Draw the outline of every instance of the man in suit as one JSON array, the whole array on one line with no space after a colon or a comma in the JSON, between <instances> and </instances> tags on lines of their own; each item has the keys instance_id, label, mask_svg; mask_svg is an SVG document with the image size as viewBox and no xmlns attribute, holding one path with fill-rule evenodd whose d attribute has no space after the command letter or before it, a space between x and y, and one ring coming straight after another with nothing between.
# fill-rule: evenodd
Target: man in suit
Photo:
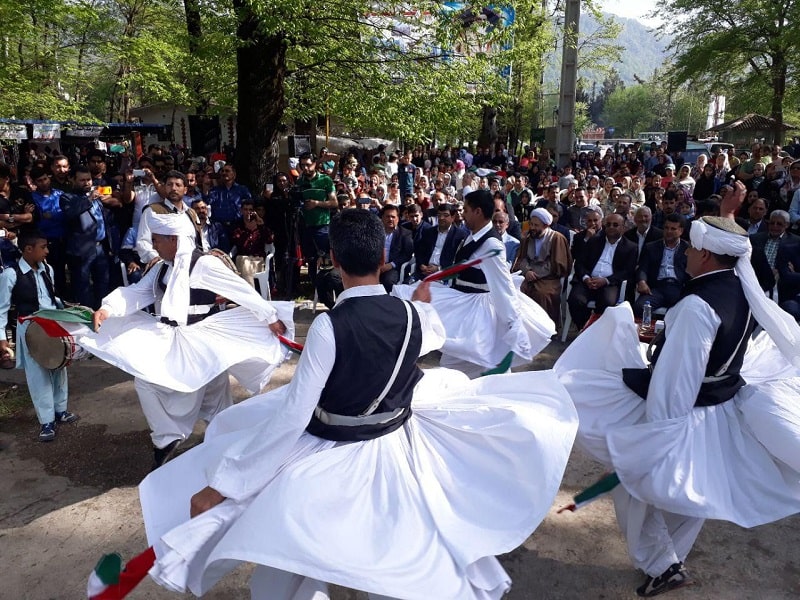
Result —
<instances>
[{"instance_id":1,"label":"man in suit","mask_svg":"<svg viewBox=\"0 0 800 600\"><path fill-rule=\"evenodd\" d=\"M757 278L762 289L771 293L776 283L777 266L776 261L779 249L787 244L799 243L800 239L787 231L790 223L790 217L788 212L781 210L775 210L770 215L768 225L768 231L749 235L752 248L751 262Z\"/></svg>"},{"instance_id":2,"label":"man in suit","mask_svg":"<svg viewBox=\"0 0 800 600\"><path fill-rule=\"evenodd\" d=\"M580 261L576 261L573 286L568 299L570 313L578 328L582 329L588 320L592 311L587 305L589 301L595 301L595 312L602 313L606 307L615 305L618 301L620 288L623 282L633 279L636 262L636 245L622 236L624 228L623 216L612 213L605 217L603 223L604 235L592 238L586 243L585 251Z\"/></svg>"},{"instance_id":3,"label":"man in suit","mask_svg":"<svg viewBox=\"0 0 800 600\"><path fill-rule=\"evenodd\" d=\"M637 273L637 291L640 295L636 300L633 307L635 316L641 317L645 302L649 301L653 310L660 308L669 308L678 302L684 284L688 278L686 272L686 250L689 244L681 238L685 227L685 218L681 215L674 213L667 216L664 223L663 240L646 243L641 253Z\"/></svg>"},{"instance_id":4,"label":"man in suit","mask_svg":"<svg viewBox=\"0 0 800 600\"><path fill-rule=\"evenodd\" d=\"M787 243L781 246L778 250L776 261L776 265L779 277L778 290L781 308L793 316L796 320L800 321L800 244Z\"/></svg>"},{"instance_id":5,"label":"man in suit","mask_svg":"<svg viewBox=\"0 0 800 600\"><path fill-rule=\"evenodd\" d=\"M380 270L380 281L389 293L392 287L399 282L401 266L412 258L414 249L411 232L399 226L399 206L388 204L381 209L380 214L384 227L386 238L384 247L385 251L386 261Z\"/></svg>"},{"instance_id":6,"label":"man in suit","mask_svg":"<svg viewBox=\"0 0 800 600\"><path fill-rule=\"evenodd\" d=\"M748 216L747 229L748 235L767 232L769 228L767 220L765 217L767 213L766 199L758 198L751 203L748 209Z\"/></svg>"},{"instance_id":7,"label":"man in suit","mask_svg":"<svg viewBox=\"0 0 800 600\"><path fill-rule=\"evenodd\" d=\"M411 232L415 252L421 241L422 235L425 230L433 227L431 223L423 219L423 215L421 207L415 203L404 205L403 210L404 222L401 223L401 227Z\"/></svg>"},{"instance_id":8,"label":"man in suit","mask_svg":"<svg viewBox=\"0 0 800 600\"><path fill-rule=\"evenodd\" d=\"M419 245L415 246L416 266L416 278L421 279L428 275L441 269L447 268L453 264L456 251L460 244L467 236L467 231L454 225L456 210L455 205L443 203L437 206L437 216L438 224L436 228L426 229L423 233Z\"/></svg>"},{"instance_id":9,"label":"man in suit","mask_svg":"<svg viewBox=\"0 0 800 600\"><path fill-rule=\"evenodd\" d=\"M652 225L652 210L648 207L639 207L634 214L634 219L635 227L625 232L624 237L637 244L637 257L641 255L642 250L645 245L652 242L659 241L663 238L663 231L657 228Z\"/></svg>"},{"instance_id":10,"label":"man in suit","mask_svg":"<svg viewBox=\"0 0 800 600\"><path fill-rule=\"evenodd\" d=\"M111 230L111 221L110 212L105 208L92 184L92 174L86 166L76 166L73 172L73 192L62 194L60 204L64 219L67 262L70 273L73 295L80 304L94 308L99 308L101 299L109 292L109 272L113 250L109 234Z\"/></svg>"},{"instance_id":11,"label":"man in suit","mask_svg":"<svg viewBox=\"0 0 800 600\"><path fill-rule=\"evenodd\" d=\"M571 254L574 261L579 261L584 253L587 242L594 237L602 235L602 226L603 214L602 209L598 206L589 206L584 216L585 228L575 233L572 239Z\"/></svg>"},{"instance_id":12,"label":"man in suit","mask_svg":"<svg viewBox=\"0 0 800 600\"><path fill-rule=\"evenodd\" d=\"M520 246L520 241L508 234L507 230L509 225L509 215L500 211L496 211L493 215L492 220L493 226L501 236L501 240L506 249L505 258L510 269L517 255L517 252Z\"/></svg>"}]
</instances>

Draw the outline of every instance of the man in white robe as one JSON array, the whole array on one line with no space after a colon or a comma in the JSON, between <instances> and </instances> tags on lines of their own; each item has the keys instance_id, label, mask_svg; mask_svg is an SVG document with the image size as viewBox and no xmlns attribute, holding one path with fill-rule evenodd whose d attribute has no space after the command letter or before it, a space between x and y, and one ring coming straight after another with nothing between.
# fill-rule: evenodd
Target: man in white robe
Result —
<instances>
[{"instance_id":1,"label":"man in white robe","mask_svg":"<svg viewBox=\"0 0 800 600\"><path fill-rule=\"evenodd\" d=\"M687 271L692 277L679 302L666 314L666 338L653 356L652 375L641 363L629 306L622 305L590 327L557 362L555 368L576 403L581 423L577 443L593 457L613 468L622 483L612 491L618 521L634 565L644 571L647 579L637 590L638 596L651 597L691 583L691 579L683 564L706 518L724 519L749 527L777 520L800 511L800 485L798 481L800 436L795 379L782 379L797 374L800 328L763 295L749 261L750 246L746 233L731 218L705 217L692 224L691 248L687 250ZM759 370L752 366L758 359L744 358L755 322L762 326L780 352L761 351L770 365ZM585 385L584 373L592 373L593 385ZM739 183L737 193L743 198L744 187Z\"/></svg>"},{"instance_id":2,"label":"man in white robe","mask_svg":"<svg viewBox=\"0 0 800 600\"><path fill-rule=\"evenodd\" d=\"M265 322L273 334L283 334L286 330L284 323L278 319L276 309L217 257L203 254L195 249L195 230L190 220L181 214L153 214L149 216L153 247L162 259L135 285L120 287L104 298L101 308L93 316L96 331L108 317L124 317L152 304L160 305L161 327L184 327L201 321L206 317L218 313L224 302L229 300L251 311L253 320ZM227 369L223 369L204 384L190 391L173 389L142 376L137 376L134 382L143 411L150 427L154 451L153 468L157 468L171 457L180 442L187 438L198 420L210 421L222 410L233 404ZM147 353L149 348L130 348L130 352ZM180 356L175 356L175 368L180 368Z\"/></svg>"},{"instance_id":3,"label":"man in white robe","mask_svg":"<svg viewBox=\"0 0 800 600\"><path fill-rule=\"evenodd\" d=\"M559 484L577 425L571 401L551 371L499 375L472 382L460 373L440 368L423 373L416 365L418 357L442 345L444 330L429 300L429 283L420 284L409 303L386 295L378 276L383 257L384 231L379 219L367 212L352 208L341 212L331 224L331 258L342 274L345 289L332 310L314 319L292 383L227 409L210 425L205 442L149 475L140 485L143 519L157 560L149 573L162 587L201 595L240 560L257 563L251 586L254 600L327 600L327 581L369 593L369 598L435 598L439 600L500 600L511 582L494 556L522 543L548 512ZM484 493L470 497L469 490L479 487Z\"/></svg>"}]
</instances>

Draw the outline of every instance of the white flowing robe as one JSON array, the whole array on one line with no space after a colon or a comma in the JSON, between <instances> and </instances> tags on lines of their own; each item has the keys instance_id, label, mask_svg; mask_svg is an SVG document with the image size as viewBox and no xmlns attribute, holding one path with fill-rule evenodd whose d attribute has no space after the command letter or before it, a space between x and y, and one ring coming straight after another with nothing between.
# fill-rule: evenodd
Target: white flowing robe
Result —
<instances>
[{"instance_id":1,"label":"white flowing robe","mask_svg":"<svg viewBox=\"0 0 800 600\"><path fill-rule=\"evenodd\" d=\"M470 600L500 598L511 582L494 557L521 544L543 519L557 493L577 426L573 406L551 371L490 376L471 383L463 374L444 369L427 371L415 389L411 417L396 431L364 442L336 443L304 432L335 361L336 344L330 319L324 314L315 319L291 384L245 401L220 414L206 432L206 441L148 476L139 486L148 539L155 546L157 562L149 574L167 588L201 594L241 560L268 566L272 575L283 572L397 598ZM423 331L422 354L439 347L445 338L441 323L430 305L415 302ZM189 497L208 484L229 499L189 521ZM351 288L339 296L337 304L353 296L385 293L380 285ZM283 600L294 597L277 592L268 597Z\"/></svg>"},{"instance_id":2,"label":"white flowing robe","mask_svg":"<svg viewBox=\"0 0 800 600\"><path fill-rule=\"evenodd\" d=\"M800 372L790 366L764 332L749 344L741 374L747 383L731 400L715 406L694 407L720 320L711 307L696 295L688 295L667 313L665 320L667 338L653 373L646 402L625 386L622 380L622 367L645 367L629 305L625 304L609 310L567 349L554 367L572 397L581 419L577 443L594 457L615 470L626 490L635 498L668 512L692 517L728 520L749 528L800 512Z\"/></svg>"},{"instance_id":3,"label":"white flowing robe","mask_svg":"<svg viewBox=\"0 0 800 600\"><path fill-rule=\"evenodd\" d=\"M521 281L514 281L505 260L505 248L500 240L489 237L478 250L481 256L493 250L501 250L496 256L487 257L475 267L484 272L490 292L486 293L464 293L442 285L431 285L432 302L445 327L446 339L442 347L442 366L458 366L457 360L484 368L496 367L510 350L515 353L514 365L527 363L546 346L556 332L555 325L541 306L519 290ZM408 300L415 290L415 285L395 285L391 294ZM474 234L479 239L487 229Z\"/></svg>"}]
</instances>

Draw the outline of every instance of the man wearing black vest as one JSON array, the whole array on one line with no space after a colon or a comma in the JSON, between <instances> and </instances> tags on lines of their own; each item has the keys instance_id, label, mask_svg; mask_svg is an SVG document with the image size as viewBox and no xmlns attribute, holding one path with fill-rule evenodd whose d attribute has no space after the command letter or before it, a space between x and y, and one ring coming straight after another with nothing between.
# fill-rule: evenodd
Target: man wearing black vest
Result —
<instances>
[{"instance_id":1,"label":"man wearing black vest","mask_svg":"<svg viewBox=\"0 0 800 600\"><path fill-rule=\"evenodd\" d=\"M203 254L195 245L196 228L184 214L154 214L150 216L153 246L163 261L156 265L136 284L119 288L104 298L102 306L93 316L96 331L108 317L125 317L155 302L160 311L162 324L177 327L196 324L220 312L224 298L250 311L253 321L264 321L274 334L283 334L286 330L282 321L278 320L276 309L217 257ZM211 421L215 415L232 404L228 371L223 367L192 392L178 391L136 375L134 382L143 411L150 427L154 451L153 468L157 468L171 457L180 442L187 438L198 420ZM218 363L217 356L202 357L207 361L209 374ZM183 356L171 356L178 370ZM131 352L148 352L148 347L130 348ZM216 352L225 353L220 347Z\"/></svg>"},{"instance_id":2,"label":"man wearing black vest","mask_svg":"<svg viewBox=\"0 0 800 600\"><path fill-rule=\"evenodd\" d=\"M448 338L442 349L442 366L458 369L472 377L479 375L484 370L497 366L510 351L523 361L528 361L548 343L555 330L554 325L542 308L515 288L505 257L505 247L491 220L494 212L494 200L489 190L477 190L465 196L464 221L471 233L461 242L455 254L454 263L480 258L482 262L458 273L451 290L433 289L433 302L445 326ZM400 288L397 295L406 293Z\"/></svg>"},{"instance_id":3,"label":"man wearing black vest","mask_svg":"<svg viewBox=\"0 0 800 600\"><path fill-rule=\"evenodd\" d=\"M257 564L251 583L252 598L329 598L326 580L365 592L371 600L406 598L500 598L511 583L494 556L501 536L507 548L517 545L546 513L564 466L549 484L555 466L565 461L571 444L569 400L556 381L544 372L497 375L492 382L469 384L463 375L441 368L422 373L415 361L444 342L443 326L430 303L432 285L422 282L407 302L386 294L378 275L384 260L384 230L377 217L364 210L346 209L333 218L330 229L331 260L341 272L345 289L332 310L314 319L291 384L227 409L209 429L205 442L150 476L142 485L142 506L149 533L152 516L159 520L155 527L188 544L184 549L157 543L155 571L188 557L176 571L210 568L192 558L215 554ZM192 536L181 533L183 527L206 531L208 544L196 553ZM546 403L547 413L537 411L537 393L544 388L554 396ZM457 500L476 486L486 492L466 503ZM166 575L155 580L181 589L184 583ZM538 440L537 446L517 447L517 440ZM186 522L185 503L191 493L190 522ZM521 470L510 476L518 459Z\"/></svg>"},{"instance_id":4,"label":"man wearing black vest","mask_svg":"<svg viewBox=\"0 0 800 600\"><path fill-rule=\"evenodd\" d=\"M8 310L12 304L16 306L19 317L27 316L41 309L64 308L56 294L53 285L53 270L45 261L48 254L48 242L44 236L36 231L22 234L19 241L22 257L15 268L7 268L0 275L0 322L4 332L7 322ZM30 321L25 321L17 327L16 367L24 369L29 390L41 427L38 441L45 442L55 439L57 425L61 423L71 423L78 420L78 416L67 411L68 391L67 368L52 370L43 368L30 356L25 337ZM0 341L0 352L7 353L9 343L3 335Z\"/></svg>"},{"instance_id":5,"label":"man wearing black vest","mask_svg":"<svg viewBox=\"0 0 800 600\"><path fill-rule=\"evenodd\" d=\"M690 247L686 251L688 280L676 305L666 314L664 334L656 339L649 369L640 359L638 337L627 305L611 309L576 340L555 365L578 411L581 424L577 443L616 475L620 484L613 491L616 514L634 566L645 572L646 580L636 591L639 596L650 597L692 583L684 563L706 519L727 520L747 528L769 523L800 512L800 493L795 486L800 472L797 391L790 366L800 361L800 327L763 294L749 260L751 248L746 232L733 221L733 211L744 198L745 186L736 181L736 191L720 211L725 217L703 217L693 222ZM748 347L756 322L766 331L757 338L758 350L750 354ZM585 368L596 385L578 374Z\"/></svg>"}]
</instances>

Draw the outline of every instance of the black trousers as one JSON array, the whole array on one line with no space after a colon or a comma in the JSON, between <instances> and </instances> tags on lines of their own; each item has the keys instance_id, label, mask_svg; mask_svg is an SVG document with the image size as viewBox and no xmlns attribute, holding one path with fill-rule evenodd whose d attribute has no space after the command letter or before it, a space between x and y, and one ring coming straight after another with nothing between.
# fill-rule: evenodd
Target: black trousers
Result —
<instances>
[{"instance_id":1,"label":"black trousers","mask_svg":"<svg viewBox=\"0 0 800 600\"><path fill-rule=\"evenodd\" d=\"M588 320L593 310L586 305L591 301L595 301L595 307L594 312L600 314L609 306L613 306L617 304L619 293L619 287L615 285L608 285L596 290L591 290L582 281L574 282L567 301L572 318L578 329L582 329Z\"/></svg>"}]
</instances>

